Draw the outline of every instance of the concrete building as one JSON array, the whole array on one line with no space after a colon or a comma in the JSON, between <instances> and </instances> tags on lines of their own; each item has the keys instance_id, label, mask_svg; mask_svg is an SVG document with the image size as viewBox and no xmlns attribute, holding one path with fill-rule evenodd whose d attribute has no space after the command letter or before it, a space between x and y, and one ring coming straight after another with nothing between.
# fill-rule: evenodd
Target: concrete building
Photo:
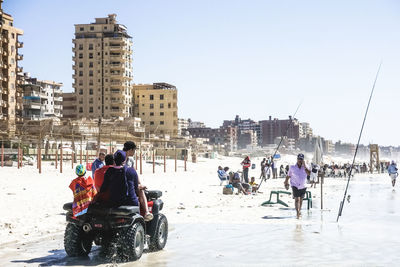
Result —
<instances>
[{"instance_id":1,"label":"concrete building","mask_svg":"<svg viewBox=\"0 0 400 267\"><path fill-rule=\"evenodd\" d=\"M77 114L76 101L77 101L76 94L74 93L63 93L63 118L70 119L75 119L77 118Z\"/></svg>"},{"instance_id":2,"label":"concrete building","mask_svg":"<svg viewBox=\"0 0 400 267\"><path fill-rule=\"evenodd\" d=\"M275 138L278 137L285 136L296 141L299 139L300 135L299 123L297 119L293 118L290 115L288 120L284 120L272 119L270 115L268 120L264 120L259 122L261 128L262 140L261 145L264 146L271 144L274 144Z\"/></svg>"},{"instance_id":3,"label":"concrete building","mask_svg":"<svg viewBox=\"0 0 400 267\"><path fill-rule=\"evenodd\" d=\"M188 122L188 128L204 128L206 127L204 122L196 121L192 121L189 117Z\"/></svg>"},{"instance_id":4,"label":"concrete building","mask_svg":"<svg viewBox=\"0 0 400 267\"><path fill-rule=\"evenodd\" d=\"M237 143L238 149L245 149L249 147L253 148L257 147L258 143L258 140L256 132L253 130L241 130L239 136L238 134L238 139Z\"/></svg>"},{"instance_id":5,"label":"concrete building","mask_svg":"<svg viewBox=\"0 0 400 267\"><path fill-rule=\"evenodd\" d=\"M55 118L53 117L61 118L62 116L63 95L62 94L62 83L57 83L53 81L39 80L38 79L29 77L29 74L25 73L24 79L25 81L22 86L23 90L23 118L30 120L37 120L47 118Z\"/></svg>"},{"instance_id":6,"label":"concrete building","mask_svg":"<svg viewBox=\"0 0 400 267\"><path fill-rule=\"evenodd\" d=\"M133 85L132 90L134 109L134 116L141 118L143 126L144 126L147 132L158 135L164 135L177 136L178 132L178 118L177 111L178 113L177 100L177 91L176 87L167 83L154 83L152 84L143 84Z\"/></svg>"},{"instance_id":7,"label":"concrete building","mask_svg":"<svg viewBox=\"0 0 400 267\"><path fill-rule=\"evenodd\" d=\"M178 118L178 136L182 136L182 131L183 129L187 129L189 125L189 120L187 119Z\"/></svg>"},{"instance_id":8,"label":"concrete building","mask_svg":"<svg viewBox=\"0 0 400 267\"><path fill-rule=\"evenodd\" d=\"M214 129L208 127L188 128L182 132L187 132L194 138L204 138L209 140L208 143L212 145L223 145L227 151L233 151L237 150L238 146L237 147L238 139L238 132L237 127L233 126L225 126L227 127L222 127Z\"/></svg>"},{"instance_id":9,"label":"concrete building","mask_svg":"<svg viewBox=\"0 0 400 267\"><path fill-rule=\"evenodd\" d=\"M23 115L22 90L21 86L23 82L22 67L18 66L18 61L22 60L23 56L18 50L23 47L23 43L18 40L23 33L23 31L14 27L14 22L12 16L6 13L4 13L1 5L3 1L1 0L0 5L0 56L0 130L11 136L15 134L18 124L22 124L23 120Z\"/></svg>"},{"instance_id":10,"label":"concrete building","mask_svg":"<svg viewBox=\"0 0 400 267\"><path fill-rule=\"evenodd\" d=\"M299 124L299 130L300 138L305 138L309 136L313 136L313 132L312 128L311 128L309 123L305 122Z\"/></svg>"},{"instance_id":11,"label":"concrete building","mask_svg":"<svg viewBox=\"0 0 400 267\"><path fill-rule=\"evenodd\" d=\"M223 127L232 126L234 126L238 128L238 140L243 140L247 138L248 137L240 138L243 132L243 134L248 135L249 130L254 132L256 137L257 143L256 145L261 145L262 141L262 137L261 128L259 123L250 119L243 120L237 115L236 114L235 120L224 120L223 125Z\"/></svg>"},{"instance_id":12,"label":"concrete building","mask_svg":"<svg viewBox=\"0 0 400 267\"><path fill-rule=\"evenodd\" d=\"M77 99L77 118L124 118L129 117L133 114L132 103L132 94L131 89L133 77L132 70L132 41L125 26L117 23L115 14L112 14L105 18L96 18L94 23L88 24L75 24L75 31L74 46L72 50L74 53L73 59L74 63L73 68L74 72L73 76L74 80L73 87L75 91Z\"/></svg>"}]
</instances>

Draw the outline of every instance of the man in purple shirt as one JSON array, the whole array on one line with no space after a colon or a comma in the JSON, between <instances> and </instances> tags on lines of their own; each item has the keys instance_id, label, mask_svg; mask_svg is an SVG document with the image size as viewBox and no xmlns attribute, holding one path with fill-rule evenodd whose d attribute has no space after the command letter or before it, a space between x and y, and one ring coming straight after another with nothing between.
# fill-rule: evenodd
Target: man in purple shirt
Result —
<instances>
[{"instance_id":1,"label":"man in purple shirt","mask_svg":"<svg viewBox=\"0 0 400 267\"><path fill-rule=\"evenodd\" d=\"M295 200L295 206L297 214L297 219L301 218L301 209L303 200L306 190L306 183L307 175L310 175L310 171L307 168L304 161L304 154L298 154L297 159L297 164L290 166L289 171L287 175L285 180L284 185L287 190L289 189L289 185L288 181L290 177L290 184L292 188L293 196Z\"/></svg>"}]
</instances>

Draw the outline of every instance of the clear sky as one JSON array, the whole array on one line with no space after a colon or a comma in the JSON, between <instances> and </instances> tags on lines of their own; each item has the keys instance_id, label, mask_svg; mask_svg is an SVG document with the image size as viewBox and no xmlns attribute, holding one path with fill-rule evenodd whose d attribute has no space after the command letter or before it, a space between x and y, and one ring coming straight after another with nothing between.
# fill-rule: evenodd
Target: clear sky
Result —
<instances>
[{"instance_id":1,"label":"clear sky","mask_svg":"<svg viewBox=\"0 0 400 267\"><path fill-rule=\"evenodd\" d=\"M356 143L370 92L379 63L383 62L361 143L377 143L381 145L400 145L398 117L400 94L400 0L350 0L314 1L284 0L279 1L259 0L238 1L232 0L153 0L149 1L129 0L34 0L4 0L3 9L14 17L14 25L24 30L23 68L37 78L63 82L65 91L72 91L72 41L74 34L74 24L94 22L94 18L116 13L118 22L127 26L134 43L134 83L167 82L176 85L179 91L178 105L179 117L202 121L212 127L219 127L224 119L233 119L235 115L256 120L267 119L269 115L279 118L285 118L294 112L299 102L304 100L296 117L301 121L309 122L315 133L329 139Z\"/></svg>"}]
</instances>

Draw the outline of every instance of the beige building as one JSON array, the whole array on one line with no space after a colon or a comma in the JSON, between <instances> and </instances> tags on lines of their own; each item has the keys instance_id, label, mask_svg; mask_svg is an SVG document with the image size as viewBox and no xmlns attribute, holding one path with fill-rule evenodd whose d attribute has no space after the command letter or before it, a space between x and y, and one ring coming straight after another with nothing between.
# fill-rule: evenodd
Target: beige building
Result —
<instances>
[{"instance_id":1,"label":"beige building","mask_svg":"<svg viewBox=\"0 0 400 267\"><path fill-rule=\"evenodd\" d=\"M124 118L132 116L132 102L131 87L133 78L132 69L132 41L125 26L117 23L115 14L112 14L105 18L96 18L94 23L88 24L75 24L75 39L73 39L74 46L72 50L74 53L73 60L74 80L73 87L75 91L77 100L77 118Z\"/></svg>"},{"instance_id":2,"label":"beige building","mask_svg":"<svg viewBox=\"0 0 400 267\"><path fill-rule=\"evenodd\" d=\"M13 20L12 16L3 12L1 5L3 1L1 0L0 3L0 15L1 19L0 24L0 70L1 68L0 75L0 131L6 132L10 135L14 135L17 125L23 122L23 116L22 112L23 108L22 99L22 82L23 84L22 68L18 66L17 62L23 59L23 56L19 53L19 49L23 47L23 43L18 41L19 37L23 34L22 30L18 29L13 26Z\"/></svg>"},{"instance_id":3,"label":"beige building","mask_svg":"<svg viewBox=\"0 0 400 267\"><path fill-rule=\"evenodd\" d=\"M134 116L141 118L143 126L145 127L146 131L157 135L161 135L163 134L173 136L177 136L178 132L177 101L177 90L175 86L165 83L156 83L152 84L145 84L133 85L132 89L134 109Z\"/></svg>"},{"instance_id":4,"label":"beige building","mask_svg":"<svg viewBox=\"0 0 400 267\"><path fill-rule=\"evenodd\" d=\"M70 119L76 119L77 114L76 101L77 101L76 94L74 93L63 93L63 114L63 118Z\"/></svg>"}]
</instances>

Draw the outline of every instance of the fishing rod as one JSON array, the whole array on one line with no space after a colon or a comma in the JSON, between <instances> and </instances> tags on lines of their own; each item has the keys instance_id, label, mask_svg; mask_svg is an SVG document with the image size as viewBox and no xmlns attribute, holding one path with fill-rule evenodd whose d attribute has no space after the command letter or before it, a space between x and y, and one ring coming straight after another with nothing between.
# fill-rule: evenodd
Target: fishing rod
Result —
<instances>
[{"instance_id":1,"label":"fishing rod","mask_svg":"<svg viewBox=\"0 0 400 267\"><path fill-rule=\"evenodd\" d=\"M352 163L348 177L346 188L344 194L343 200L340 203L339 211L337 217L337 223L339 219L339 218L342 214L342 212L344 205L350 180L355 161L359 146L360 141L364 127L369 108L370 104L372 98L376 83L380 70L382 63L383 62L381 62L378 69L373 85L371 92L366 110L363 121L362 125L357 144Z\"/></svg>"},{"instance_id":2,"label":"fishing rod","mask_svg":"<svg viewBox=\"0 0 400 267\"><path fill-rule=\"evenodd\" d=\"M292 118L293 120L302 103L302 100L297 107L297 108L292 117L291 117L286 129L285 133L286 134L281 136L281 139L272 157L272 161L275 157L275 156L277 153L281 144L282 144L283 138L285 136L287 136L287 134L291 124L292 124ZM257 190L259 189L262 183L265 179L266 178L263 178L260 183L258 187L257 186Z\"/></svg>"}]
</instances>

